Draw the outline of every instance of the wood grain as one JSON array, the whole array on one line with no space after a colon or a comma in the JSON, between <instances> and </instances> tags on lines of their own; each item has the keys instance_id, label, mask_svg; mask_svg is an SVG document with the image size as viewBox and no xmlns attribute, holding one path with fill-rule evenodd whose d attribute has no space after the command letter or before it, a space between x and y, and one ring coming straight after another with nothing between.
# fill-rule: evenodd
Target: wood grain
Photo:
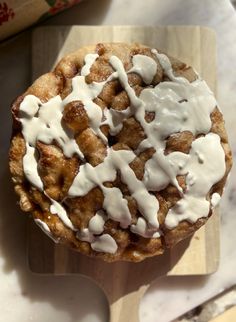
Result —
<instances>
[{"instance_id":1,"label":"wood grain","mask_svg":"<svg viewBox=\"0 0 236 322\"><path fill-rule=\"evenodd\" d=\"M233 306L233 307L227 310L223 313L209 321L210 322L235 322L236 320L236 306Z\"/></svg>"},{"instance_id":2,"label":"wood grain","mask_svg":"<svg viewBox=\"0 0 236 322\"><path fill-rule=\"evenodd\" d=\"M217 270L219 259L219 224L218 215L216 214L209 219L207 224L195 233L193 237L182 242L171 251L167 251L164 255L148 259L141 263L125 263L121 262L109 264L98 260L88 258L69 250L61 245L56 245L45 236L31 220L29 224L28 252L30 269L34 272L44 274L81 274L89 277L96 281L104 290L110 303L111 315L111 322L138 322L138 307L140 299L153 280L164 274L175 275L209 274ZM101 42L121 41L132 42L138 42L161 49L194 67L199 74L205 79L212 90L216 92L216 46L214 32L206 28L198 27L177 27L173 26L163 27L93 26L74 26L70 27L44 27L35 30L32 37L32 74L33 80L42 74L52 69L61 57L81 46Z\"/></svg>"}]
</instances>

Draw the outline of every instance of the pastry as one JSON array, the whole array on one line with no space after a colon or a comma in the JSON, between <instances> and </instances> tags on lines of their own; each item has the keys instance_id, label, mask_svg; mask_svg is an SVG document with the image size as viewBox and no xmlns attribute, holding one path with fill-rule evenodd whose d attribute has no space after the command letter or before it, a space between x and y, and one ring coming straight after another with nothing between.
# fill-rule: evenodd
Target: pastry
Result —
<instances>
[{"instance_id":1,"label":"pastry","mask_svg":"<svg viewBox=\"0 0 236 322\"><path fill-rule=\"evenodd\" d=\"M232 160L223 118L213 94L205 82L191 67L160 51L138 44L111 43L85 47L64 57L53 71L38 78L12 105L13 121L13 131L10 150L10 170L16 193L20 196L21 209L32 214L36 223L56 242L63 243L84 254L99 257L107 261L127 260L137 262L151 256L158 255L193 233L205 223L220 200Z\"/></svg>"}]
</instances>

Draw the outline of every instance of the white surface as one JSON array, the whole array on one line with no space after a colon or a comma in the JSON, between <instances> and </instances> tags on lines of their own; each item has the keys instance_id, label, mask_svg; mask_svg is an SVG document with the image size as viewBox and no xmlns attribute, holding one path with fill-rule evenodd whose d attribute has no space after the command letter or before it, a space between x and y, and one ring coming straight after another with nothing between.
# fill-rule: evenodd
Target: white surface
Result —
<instances>
[{"instance_id":1,"label":"white surface","mask_svg":"<svg viewBox=\"0 0 236 322\"><path fill-rule=\"evenodd\" d=\"M30 36L28 32L9 41L0 47L0 87L1 91L0 112L0 155L1 159L0 176L0 213L0 321L15 322L50 322L54 320L58 322L91 322L100 321L104 322L108 320L108 311L105 300L101 293L92 283L81 277L57 277L32 275L28 270L26 260L25 221L24 216L15 205L16 198L9 197L13 192L9 182L6 163L8 143L11 130L9 106L14 97L20 94L30 82ZM218 49L218 100L224 113L232 147L235 155L236 151L235 133L236 113L234 109L236 98L236 13L228 0L156 0L136 1L120 0L107 1L87 0L86 1L50 20L44 24L140 24L146 25L179 24L194 24L207 25L213 27L217 33ZM209 277L171 277L159 279L148 291L141 304L140 314L142 322L167 322L209 298L220 291L236 282L236 244L236 217L234 213L236 204L236 172L234 168L221 207L222 211L221 252L221 264L218 272Z\"/></svg>"}]
</instances>

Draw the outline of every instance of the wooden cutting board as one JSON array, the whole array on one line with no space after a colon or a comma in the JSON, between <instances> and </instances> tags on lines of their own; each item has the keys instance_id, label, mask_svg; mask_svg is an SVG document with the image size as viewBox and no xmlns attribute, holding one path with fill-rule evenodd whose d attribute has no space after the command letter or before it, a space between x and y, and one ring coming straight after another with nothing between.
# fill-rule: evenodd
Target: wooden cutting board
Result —
<instances>
[{"instance_id":1,"label":"wooden cutting board","mask_svg":"<svg viewBox=\"0 0 236 322\"><path fill-rule=\"evenodd\" d=\"M104 290L108 298L111 309L111 322L138 322L138 307L140 299L153 280L164 274L173 275L183 275L206 274L212 273L217 269L219 260L219 219L217 213L209 219L207 224L194 234L193 238L183 241L172 250L159 257L148 259L141 263L125 263L121 262L109 264L96 259L91 259L69 250L63 246L54 244L49 238L44 235L31 220L29 226L28 251L30 268L33 272L43 274L69 274L73 273L85 275L95 280ZM91 26L78 26L66 27L58 26L56 27L44 27L36 29L32 36L32 74L33 80L43 73L51 70L61 57L81 46L101 42L121 41L132 42L139 42L150 46L159 48L171 55L193 66L207 82L212 90L216 92L216 45L214 32L210 29L199 27L179 27L173 26L165 27Z\"/></svg>"},{"instance_id":2,"label":"wooden cutting board","mask_svg":"<svg viewBox=\"0 0 236 322\"><path fill-rule=\"evenodd\" d=\"M235 306L231 307L231 308L227 310L223 313L209 321L210 322L235 322L236 318L236 306Z\"/></svg>"}]
</instances>

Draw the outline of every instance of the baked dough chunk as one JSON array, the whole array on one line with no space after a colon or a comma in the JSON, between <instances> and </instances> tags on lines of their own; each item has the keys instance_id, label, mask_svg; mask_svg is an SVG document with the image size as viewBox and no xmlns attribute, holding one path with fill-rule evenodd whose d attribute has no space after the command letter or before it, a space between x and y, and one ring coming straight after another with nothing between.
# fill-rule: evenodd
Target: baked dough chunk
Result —
<instances>
[{"instance_id":1,"label":"baked dough chunk","mask_svg":"<svg viewBox=\"0 0 236 322\"><path fill-rule=\"evenodd\" d=\"M223 118L212 93L205 82L186 64L157 50L139 44L107 43L82 48L64 57L53 70L37 79L12 105L13 129L10 151L10 170L16 193L20 196L20 208L32 215L36 223L53 239L87 255L99 257L107 261L124 260L138 262L148 257L158 255L193 233L206 222L221 197L232 160Z\"/></svg>"}]
</instances>

